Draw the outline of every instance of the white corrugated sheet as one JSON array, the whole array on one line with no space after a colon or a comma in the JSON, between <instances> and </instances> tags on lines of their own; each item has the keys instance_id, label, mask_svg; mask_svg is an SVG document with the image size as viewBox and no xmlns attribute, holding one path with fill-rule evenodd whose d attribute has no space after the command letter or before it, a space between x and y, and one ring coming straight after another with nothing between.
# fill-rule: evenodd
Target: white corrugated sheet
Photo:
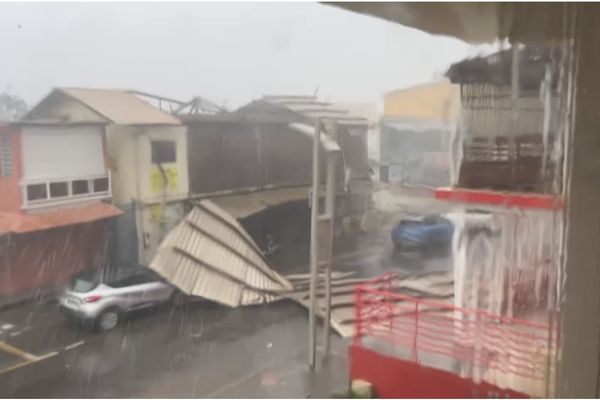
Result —
<instances>
[{"instance_id":1,"label":"white corrugated sheet","mask_svg":"<svg viewBox=\"0 0 600 400\"><path fill-rule=\"evenodd\" d=\"M343 337L350 337L354 334L355 312L355 286L373 278L348 278L346 274L332 273L331 318L331 327ZM394 292L406 294L419 298L439 299L451 305L453 294L453 278L451 273L433 273L415 276L395 277L392 281L392 287ZM294 276L294 293L286 296L308 308L309 304L309 278L307 274L304 279ZM318 287L319 309L317 315L322 318L324 314L324 290L323 281ZM382 282L380 289L387 290L386 284ZM422 306L420 310L425 311L428 307ZM371 289L378 286L370 284Z\"/></svg>"},{"instance_id":2,"label":"white corrugated sheet","mask_svg":"<svg viewBox=\"0 0 600 400\"><path fill-rule=\"evenodd\" d=\"M339 124L368 125L368 120L358 115L352 114L346 109L336 107L329 103L317 101L313 96L264 96L263 99L269 103L286 108L298 114L310 119L323 118L335 118Z\"/></svg>"},{"instance_id":3,"label":"white corrugated sheet","mask_svg":"<svg viewBox=\"0 0 600 400\"><path fill-rule=\"evenodd\" d=\"M296 274L283 277L272 269L251 237L229 213L210 200L203 200L195 205L191 212L167 236L161 245L150 267L185 293L205 298L232 307L265 303L288 298L308 308L309 302L309 274ZM350 337L354 332L354 298L355 286L370 278L352 278L353 272L334 272L332 274L332 300L331 327L343 337ZM452 273L434 273L421 276L396 277L393 281L393 289L416 297L451 298L453 293ZM322 280L318 286L319 309L316 315L323 316L324 287Z\"/></svg>"},{"instance_id":4,"label":"white corrugated sheet","mask_svg":"<svg viewBox=\"0 0 600 400\"><path fill-rule=\"evenodd\" d=\"M294 201L304 200L308 202L310 186L301 186L297 187L281 188L264 190L248 193L235 194L212 198L213 202L226 211L233 217L237 219L242 219L262 211L270 207L279 205Z\"/></svg>"},{"instance_id":5,"label":"white corrugated sheet","mask_svg":"<svg viewBox=\"0 0 600 400\"><path fill-rule=\"evenodd\" d=\"M231 307L269 302L278 298L278 294L292 290L292 284L271 269L258 247L234 218L209 200L203 200L170 232L160 246L149 267L160 274L185 293L209 299Z\"/></svg>"}]
</instances>

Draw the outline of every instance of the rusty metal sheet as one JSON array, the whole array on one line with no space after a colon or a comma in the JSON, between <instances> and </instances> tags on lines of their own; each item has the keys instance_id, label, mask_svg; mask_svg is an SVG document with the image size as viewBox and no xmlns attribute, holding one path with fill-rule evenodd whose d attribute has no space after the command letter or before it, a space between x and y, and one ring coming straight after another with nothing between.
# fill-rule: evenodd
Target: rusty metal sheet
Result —
<instances>
[{"instance_id":1,"label":"rusty metal sheet","mask_svg":"<svg viewBox=\"0 0 600 400\"><path fill-rule=\"evenodd\" d=\"M123 214L121 210L114 206L103 202L98 202L77 207L73 207L66 209L61 209L53 211L28 214L0 212L0 234L12 232L15 233L27 233L72 225L92 222L104 219L117 217Z\"/></svg>"}]
</instances>

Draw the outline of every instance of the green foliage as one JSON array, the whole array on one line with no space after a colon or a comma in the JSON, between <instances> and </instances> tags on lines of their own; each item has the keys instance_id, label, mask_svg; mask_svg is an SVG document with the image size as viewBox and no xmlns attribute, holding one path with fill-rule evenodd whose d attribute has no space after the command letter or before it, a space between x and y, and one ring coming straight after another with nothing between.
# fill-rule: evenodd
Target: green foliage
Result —
<instances>
[{"instance_id":1,"label":"green foliage","mask_svg":"<svg viewBox=\"0 0 600 400\"><path fill-rule=\"evenodd\" d=\"M28 111L28 107L24 100L20 97L16 95L9 94L8 92L2 92L0 95L0 121L15 121L19 119Z\"/></svg>"}]
</instances>

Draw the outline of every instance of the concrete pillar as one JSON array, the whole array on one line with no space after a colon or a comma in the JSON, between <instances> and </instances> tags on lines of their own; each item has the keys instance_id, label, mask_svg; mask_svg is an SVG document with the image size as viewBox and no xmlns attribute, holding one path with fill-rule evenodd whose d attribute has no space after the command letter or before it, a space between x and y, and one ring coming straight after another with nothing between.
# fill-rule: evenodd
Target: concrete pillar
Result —
<instances>
[{"instance_id":1,"label":"concrete pillar","mask_svg":"<svg viewBox=\"0 0 600 400\"><path fill-rule=\"evenodd\" d=\"M555 394L559 397L593 398L598 396L600 345L600 6L588 3L580 6L576 16L575 32L576 70L574 99L575 103L574 125L569 158L567 186L567 226L563 297L561 304L561 353Z\"/></svg>"}]
</instances>

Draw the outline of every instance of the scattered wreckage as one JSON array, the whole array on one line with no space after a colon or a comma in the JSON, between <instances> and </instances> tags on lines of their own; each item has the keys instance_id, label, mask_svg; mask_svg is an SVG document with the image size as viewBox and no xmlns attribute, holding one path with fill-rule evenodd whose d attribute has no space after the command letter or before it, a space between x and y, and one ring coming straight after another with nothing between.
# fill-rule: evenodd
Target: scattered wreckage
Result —
<instances>
[{"instance_id":1,"label":"scattered wreckage","mask_svg":"<svg viewBox=\"0 0 600 400\"><path fill-rule=\"evenodd\" d=\"M288 299L308 308L310 273L283 276L275 271L258 246L237 220L223 209L210 200L203 200L195 203L194 207L176 227L171 230L159 247L156 255L149 266L184 293L204 298L231 307L263 304ZM332 300L331 327L343 337L353 336L354 328L354 287L369 278L354 278L355 272L333 271L332 276ZM452 301L453 293L452 274L447 272L405 276L395 275L392 289L417 297L437 298ZM319 302L324 298L324 284L317 287ZM323 317L321 304L318 316Z\"/></svg>"}]
</instances>

